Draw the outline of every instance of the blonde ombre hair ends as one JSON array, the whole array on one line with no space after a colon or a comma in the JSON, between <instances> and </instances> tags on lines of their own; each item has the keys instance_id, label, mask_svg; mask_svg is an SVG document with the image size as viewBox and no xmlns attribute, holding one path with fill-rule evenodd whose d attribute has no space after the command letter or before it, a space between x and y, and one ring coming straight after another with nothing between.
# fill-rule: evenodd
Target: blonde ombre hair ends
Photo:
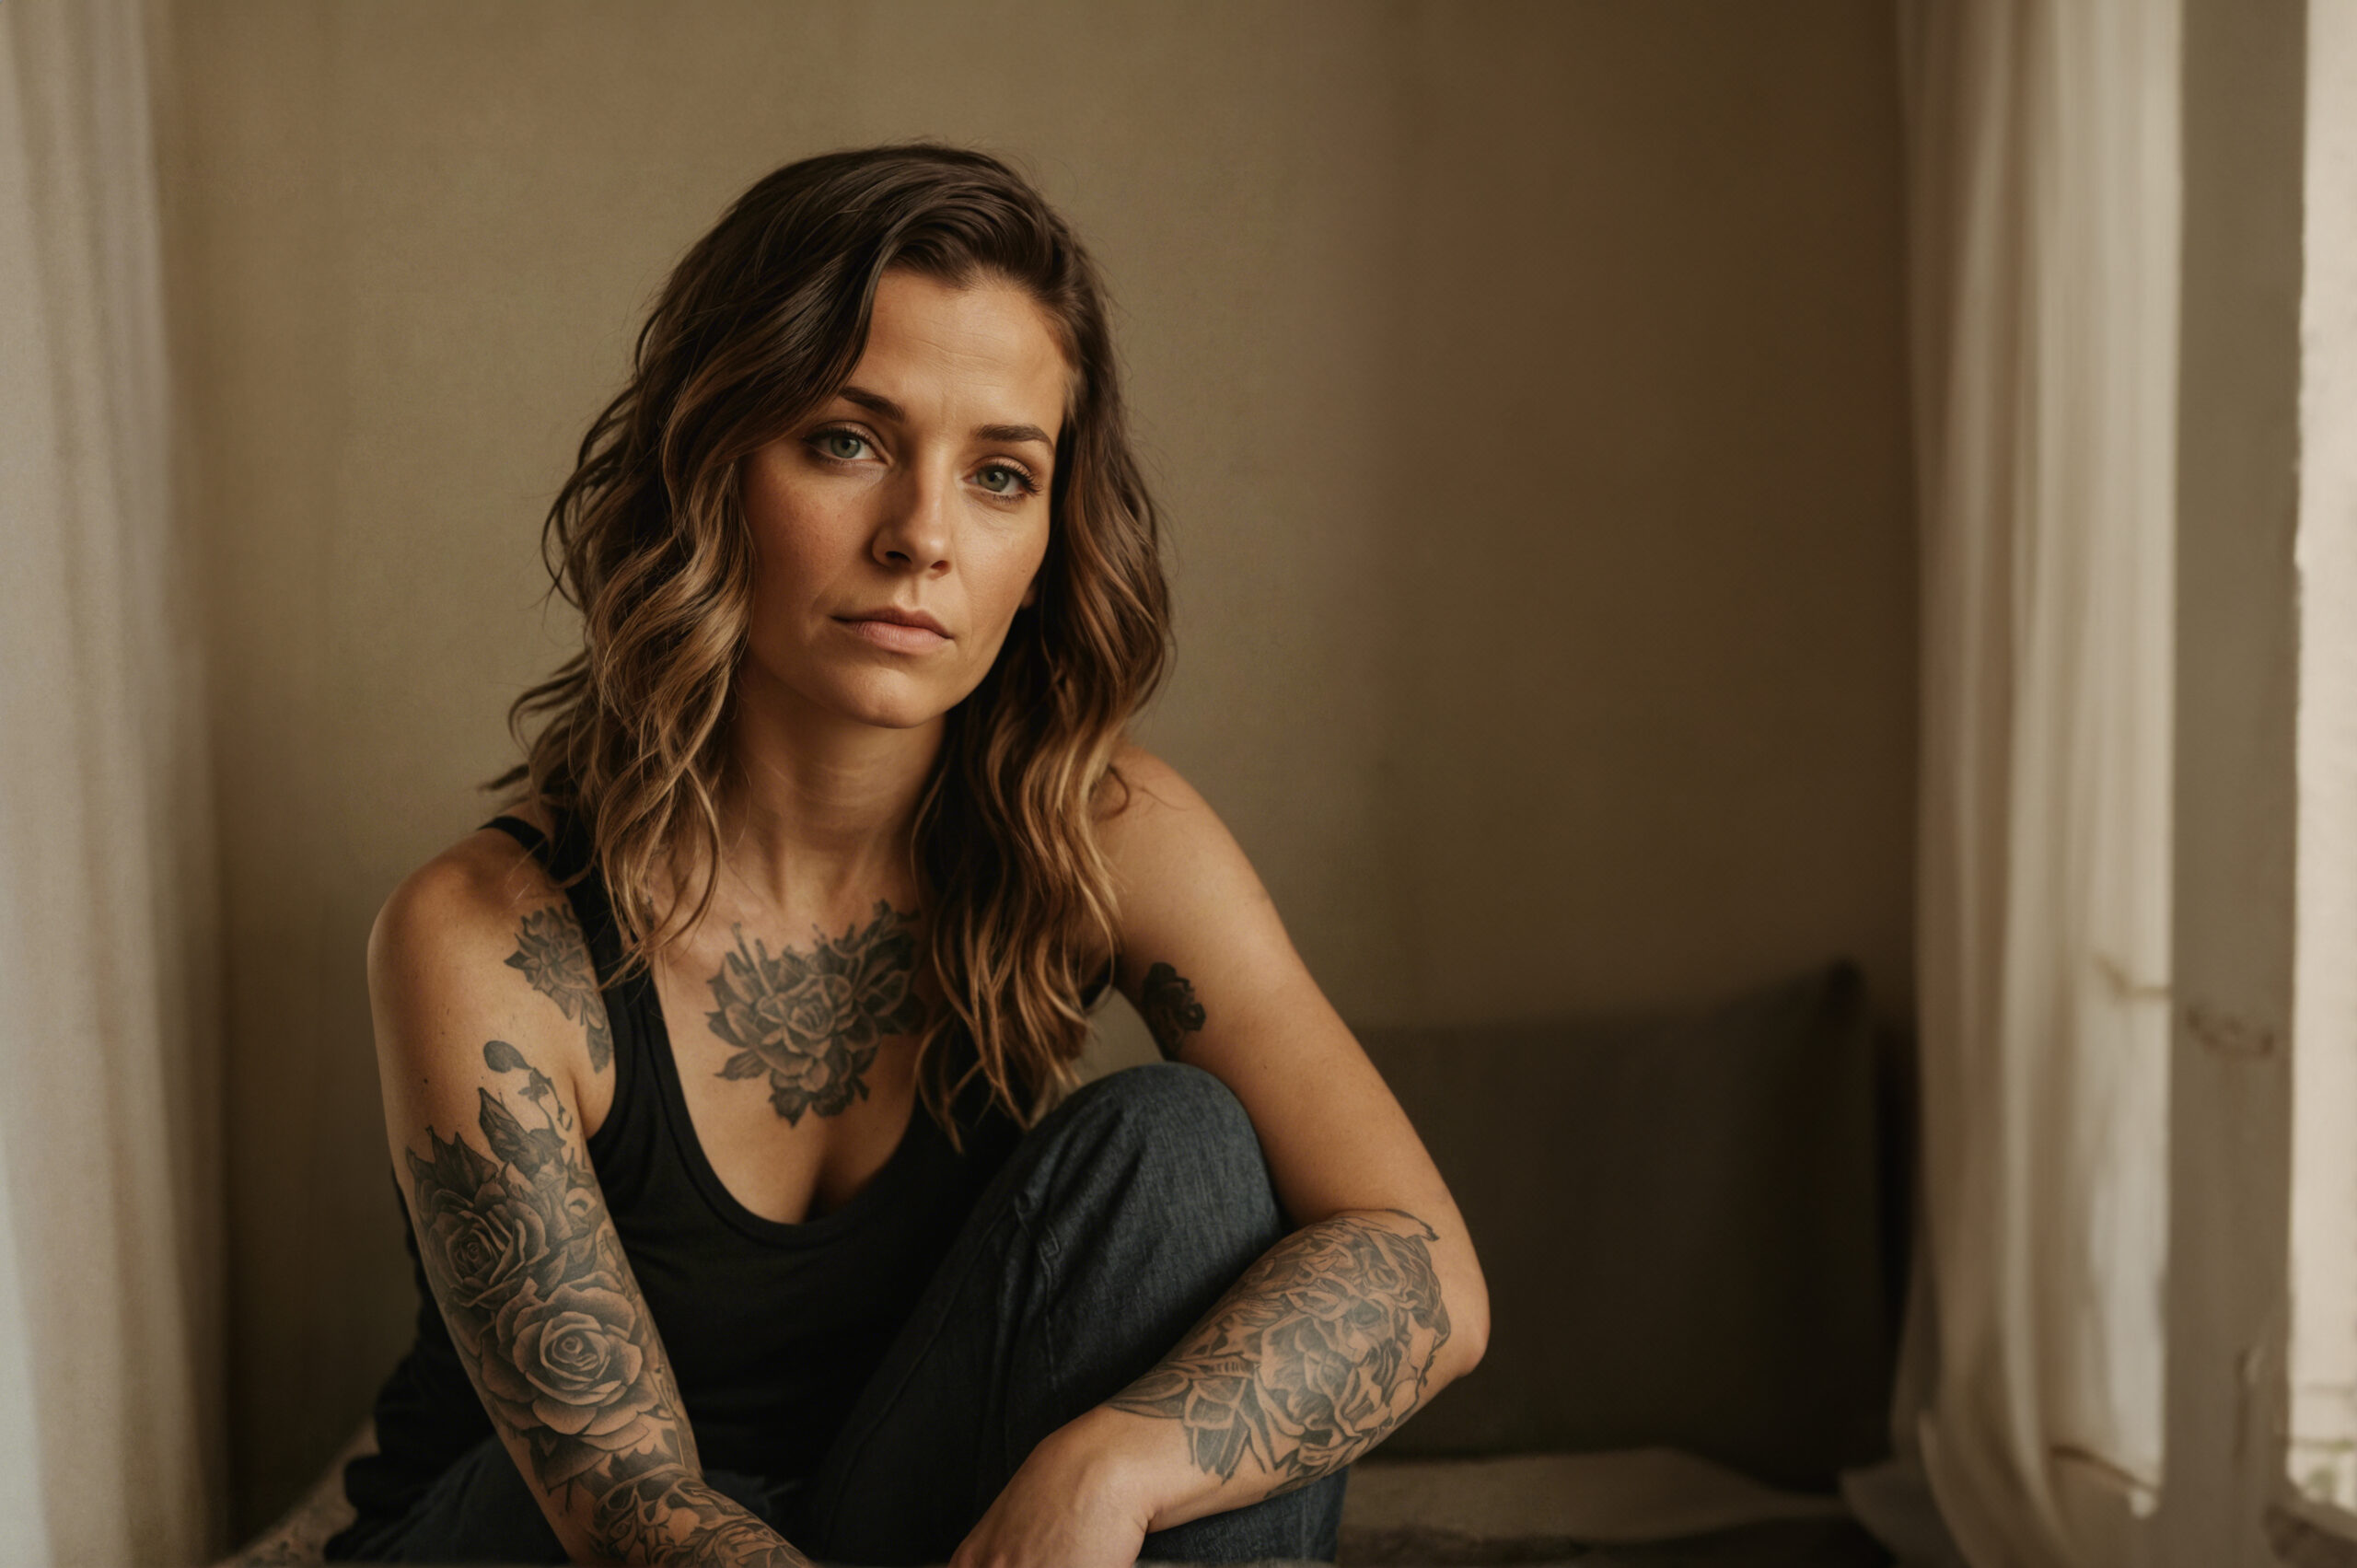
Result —
<instances>
[{"instance_id":1,"label":"blonde ombre hair ends","mask_svg":"<svg viewBox=\"0 0 2357 1568\"><path fill-rule=\"evenodd\" d=\"M737 495L737 464L839 389L863 352L878 279L899 267L960 287L985 275L1023 287L1044 311L1073 372L1051 489L1051 540L1036 588L981 684L946 715L943 748L916 814L911 852L924 912L920 965L943 1000L922 1038L919 1080L926 1109L954 1134L948 1103L974 1075L1020 1121L1068 1083L1089 1028L1081 996L1114 950L1114 892L1096 825L1125 795L1111 759L1132 716L1160 683L1169 657L1168 607L1154 507L1131 451L1100 282L1071 228L1020 176L989 155L918 143L831 154L791 163L753 185L677 264L638 335L630 381L594 421L543 527L543 552L557 592L582 612L582 651L514 703L509 718L526 760L493 783L572 817L587 833L610 891L629 973L691 933L709 909L720 851L717 805L735 671L748 635L753 557ZM961 1033L975 1049L963 1069L946 1045Z\"/></svg>"}]
</instances>

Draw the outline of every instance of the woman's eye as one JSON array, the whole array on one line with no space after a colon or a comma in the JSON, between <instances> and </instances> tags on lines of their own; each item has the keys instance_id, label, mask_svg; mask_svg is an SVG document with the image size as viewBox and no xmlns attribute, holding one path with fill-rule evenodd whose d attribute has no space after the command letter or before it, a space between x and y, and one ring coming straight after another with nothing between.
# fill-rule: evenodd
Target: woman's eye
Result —
<instances>
[{"instance_id":1,"label":"woman's eye","mask_svg":"<svg viewBox=\"0 0 2357 1568\"><path fill-rule=\"evenodd\" d=\"M1023 493L1029 488L1025 475L1021 471L1004 465L991 465L982 470L977 478L983 489L996 495L1012 495Z\"/></svg>"},{"instance_id":2,"label":"woman's eye","mask_svg":"<svg viewBox=\"0 0 2357 1568\"><path fill-rule=\"evenodd\" d=\"M866 453L868 444L865 438L850 432L840 431L822 432L817 440L820 450L829 457L846 461L856 460Z\"/></svg>"}]
</instances>

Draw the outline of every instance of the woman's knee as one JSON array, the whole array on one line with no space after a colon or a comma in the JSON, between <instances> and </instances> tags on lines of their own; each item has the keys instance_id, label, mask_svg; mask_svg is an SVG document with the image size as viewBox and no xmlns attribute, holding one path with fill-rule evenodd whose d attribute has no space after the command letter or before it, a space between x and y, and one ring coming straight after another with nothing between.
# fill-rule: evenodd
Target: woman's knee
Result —
<instances>
[{"instance_id":1,"label":"woman's knee","mask_svg":"<svg viewBox=\"0 0 2357 1568\"><path fill-rule=\"evenodd\" d=\"M1255 1159L1260 1149L1245 1108L1222 1080L1204 1069L1178 1063L1166 1062L1123 1068L1084 1085L1068 1097L1055 1115L1108 1121L1125 1127L1185 1128L1210 1144L1237 1147L1248 1144Z\"/></svg>"},{"instance_id":2,"label":"woman's knee","mask_svg":"<svg viewBox=\"0 0 2357 1568\"><path fill-rule=\"evenodd\" d=\"M1248 1116L1231 1090L1213 1074L1186 1064L1164 1063L1124 1069L1081 1086L1035 1131L1051 1145L1047 1162L1060 1197L1119 1208L1126 1223L1156 1226L1174 1245L1208 1241L1224 1252L1239 1244L1265 1249L1283 1229L1264 1156Z\"/></svg>"}]
</instances>

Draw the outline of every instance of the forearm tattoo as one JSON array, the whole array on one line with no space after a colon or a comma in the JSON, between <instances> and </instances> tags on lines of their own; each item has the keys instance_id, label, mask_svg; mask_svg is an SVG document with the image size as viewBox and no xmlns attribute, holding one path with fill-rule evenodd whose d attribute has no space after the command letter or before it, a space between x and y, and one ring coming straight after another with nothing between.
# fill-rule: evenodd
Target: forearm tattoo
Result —
<instances>
[{"instance_id":1,"label":"forearm tattoo","mask_svg":"<svg viewBox=\"0 0 2357 1568\"><path fill-rule=\"evenodd\" d=\"M780 1568L805 1562L762 1524L696 1478L696 1456L677 1386L597 1186L546 1080L506 1042L492 1040L482 1053L493 1072L528 1074L522 1094L533 1106L538 1124L529 1124L490 1089L478 1090L480 1149L460 1132L446 1140L428 1127L425 1153L405 1150L421 1257L456 1344L496 1423L525 1444L533 1479L565 1506L587 1500L593 1547L617 1561L748 1562Z\"/></svg>"},{"instance_id":2,"label":"forearm tattoo","mask_svg":"<svg viewBox=\"0 0 2357 1568\"><path fill-rule=\"evenodd\" d=\"M705 1483L674 1474L644 1474L623 1481L599 1497L595 1513L597 1539L602 1548L621 1561L679 1565L720 1563L745 1568L808 1568L807 1560L779 1539L770 1527Z\"/></svg>"},{"instance_id":3,"label":"forearm tattoo","mask_svg":"<svg viewBox=\"0 0 2357 1568\"><path fill-rule=\"evenodd\" d=\"M741 926L733 928L737 947L709 982L718 1006L707 1016L712 1033L735 1050L718 1073L731 1079L768 1078L772 1108L791 1125L807 1112L825 1118L842 1113L869 1092L865 1076L885 1039L921 1028L926 1011L913 986L917 949L910 921L880 900L866 926L853 925L838 939L820 935L808 953L784 947L773 958L759 940L748 945Z\"/></svg>"},{"instance_id":4,"label":"forearm tattoo","mask_svg":"<svg viewBox=\"0 0 2357 1568\"><path fill-rule=\"evenodd\" d=\"M527 913L517 926L517 950L505 960L507 966L520 971L534 988L553 1000L566 1017L585 1025L592 1071L605 1071L611 1058L611 1039L607 1016L593 967L577 922L569 908L561 904Z\"/></svg>"},{"instance_id":5,"label":"forearm tattoo","mask_svg":"<svg viewBox=\"0 0 2357 1568\"><path fill-rule=\"evenodd\" d=\"M1337 1216L1290 1235L1253 1264L1168 1357L1109 1402L1113 1409L1181 1423L1192 1462L1203 1471L1229 1481L1248 1463L1271 1481L1269 1495L1306 1484L1350 1464L1405 1420L1426 1397L1431 1369L1451 1330L1427 1244L1437 1235L1413 1215L1393 1212L1422 1234L1408 1234L1363 1216Z\"/></svg>"},{"instance_id":6,"label":"forearm tattoo","mask_svg":"<svg viewBox=\"0 0 2357 1568\"><path fill-rule=\"evenodd\" d=\"M1177 1061L1186 1035L1202 1030L1206 1021L1206 1010L1196 999L1192 984L1168 963L1157 962L1150 966L1141 988L1142 1015L1164 1058Z\"/></svg>"}]
</instances>

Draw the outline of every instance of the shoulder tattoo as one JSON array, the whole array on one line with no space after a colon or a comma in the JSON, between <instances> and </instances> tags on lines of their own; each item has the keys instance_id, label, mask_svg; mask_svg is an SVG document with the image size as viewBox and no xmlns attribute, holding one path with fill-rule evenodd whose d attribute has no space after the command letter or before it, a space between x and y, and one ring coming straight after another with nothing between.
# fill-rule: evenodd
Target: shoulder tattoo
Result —
<instances>
[{"instance_id":1,"label":"shoulder tattoo","mask_svg":"<svg viewBox=\"0 0 2357 1568\"><path fill-rule=\"evenodd\" d=\"M556 1004L567 1018L584 1024L592 1071L605 1071L611 1059L611 1040L608 1017L591 961L578 924L569 907L561 903L527 913L517 925L516 951L505 960L507 966L521 972L532 986Z\"/></svg>"},{"instance_id":2,"label":"shoulder tattoo","mask_svg":"<svg viewBox=\"0 0 2357 1568\"><path fill-rule=\"evenodd\" d=\"M1186 1035L1201 1031L1206 1021L1206 1010L1196 998L1192 984L1167 963L1156 962L1149 968L1141 989L1141 1010L1145 1022L1164 1058L1177 1061Z\"/></svg>"}]
</instances>

